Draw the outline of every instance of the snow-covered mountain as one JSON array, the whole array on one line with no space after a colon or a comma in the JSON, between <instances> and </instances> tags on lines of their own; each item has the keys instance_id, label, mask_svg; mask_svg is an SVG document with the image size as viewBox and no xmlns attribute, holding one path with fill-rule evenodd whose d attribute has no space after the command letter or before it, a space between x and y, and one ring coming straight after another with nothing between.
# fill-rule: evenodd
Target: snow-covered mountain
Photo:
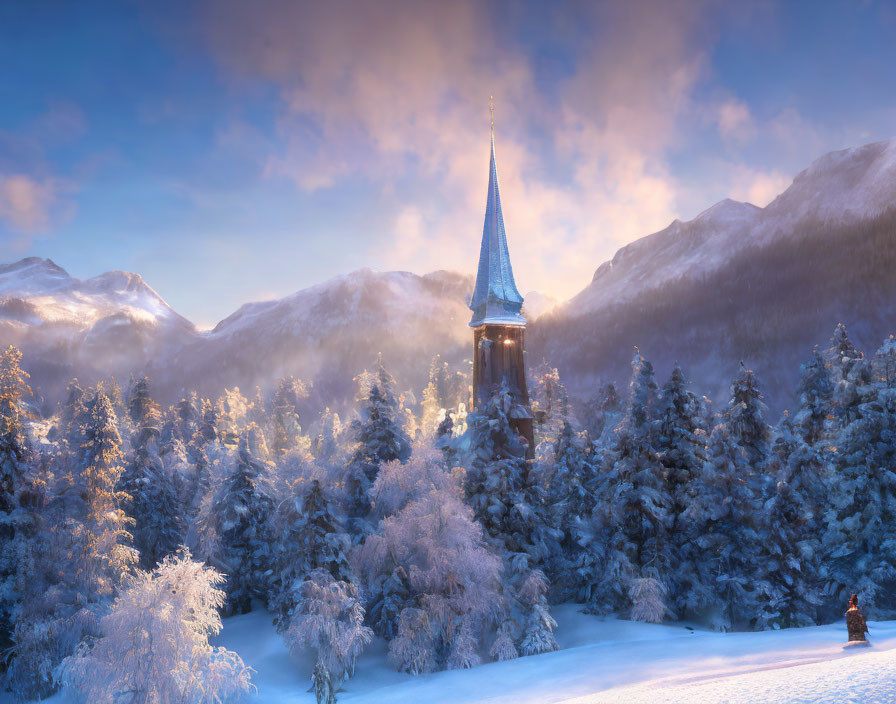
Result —
<instances>
[{"instance_id":1,"label":"snow-covered mountain","mask_svg":"<svg viewBox=\"0 0 896 704\"><path fill-rule=\"evenodd\" d=\"M51 260L32 257L0 267L0 344L20 346L33 382L50 401L56 400L73 376L88 384L111 375L125 381L131 373L150 374L155 392L163 401L174 401L187 388L215 397L226 387L239 386L250 396L256 385L268 387L279 377L290 373L314 384L314 404L338 406L353 399L353 377L374 363L379 352L406 390L423 388L431 358L437 353L457 365L470 356L467 301L473 286L472 277L445 271L419 276L406 272L377 273L367 268L344 275L278 300L246 304L209 331L201 331L175 311L137 274L114 271L84 281L74 278Z\"/></svg>"},{"instance_id":2,"label":"snow-covered mountain","mask_svg":"<svg viewBox=\"0 0 896 704\"><path fill-rule=\"evenodd\" d=\"M722 401L741 358L765 379L770 404L778 410L790 401L800 366L816 344L825 345L837 321L845 322L866 353L873 353L885 335L896 329L896 169L896 139L827 154L796 176L791 186L765 208L725 199L686 223L676 220L665 229L631 243L598 268L589 287L532 326L533 352L552 361L584 396L597 380L626 382L632 349L635 345L665 373L678 360L691 378L701 382L699 389Z\"/></svg>"},{"instance_id":3,"label":"snow-covered mountain","mask_svg":"<svg viewBox=\"0 0 896 704\"><path fill-rule=\"evenodd\" d=\"M141 370L153 359L179 345L196 333L194 325L175 312L138 274L119 271L108 272L86 280L75 279L51 260L32 257L0 267L0 344L15 344L28 355L27 366L34 378L34 383L53 395L75 375L92 379L110 376L126 377L130 372Z\"/></svg>"},{"instance_id":4,"label":"snow-covered mountain","mask_svg":"<svg viewBox=\"0 0 896 704\"><path fill-rule=\"evenodd\" d=\"M847 324L856 342L870 354L896 326L896 139L824 155L796 177L791 186L765 208L725 199L686 223L676 220L665 229L628 245L597 269L590 286L562 305L535 292L526 295L530 361L550 360L581 398L592 394L598 381L627 382L632 349L636 344L664 376L678 360L699 391L721 402L740 359L757 369L775 410L789 403L801 364L816 344L824 345L838 320ZM421 276L405 272L355 271L278 300L246 304L210 331L201 332L174 311L137 274L110 272L81 282L48 260L30 258L0 267L0 345L16 344L25 351L28 369L49 398L56 398L72 375L88 382L113 374L124 379L132 372L150 372L161 400L172 401L187 387L211 396L237 384L247 395L287 373L315 383L316 405L338 405L353 397L353 378L381 353L404 389L418 393L425 384L429 362L436 353L458 365L470 357L467 301L473 277L444 271Z\"/></svg>"},{"instance_id":5,"label":"snow-covered mountain","mask_svg":"<svg viewBox=\"0 0 896 704\"><path fill-rule=\"evenodd\" d=\"M316 405L338 406L354 396L353 378L365 368L370 368L379 353L404 388L419 392L425 385L430 361L436 353L457 364L470 355L469 310L465 304L472 290L472 277L445 271L420 276L407 272L376 272L363 268L278 300L246 304L207 333L199 334L167 360L165 374L179 377L185 386L197 387L206 394L218 393L223 386L239 385L244 393L288 373L313 382Z\"/></svg>"}]
</instances>

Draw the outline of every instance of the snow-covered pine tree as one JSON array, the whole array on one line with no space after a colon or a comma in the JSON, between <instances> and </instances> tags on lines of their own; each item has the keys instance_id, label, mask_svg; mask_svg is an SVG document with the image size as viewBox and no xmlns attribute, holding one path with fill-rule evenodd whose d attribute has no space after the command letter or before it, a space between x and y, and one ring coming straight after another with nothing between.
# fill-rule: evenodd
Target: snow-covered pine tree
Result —
<instances>
[{"instance_id":1,"label":"snow-covered pine tree","mask_svg":"<svg viewBox=\"0 0 896 704\"><path fill-rule=\"evenodd\" d=\"M820 516L825 498L825 480L823 462L819 450L804 440L802 428L796 430L786 414L778 426L772 452L772 463L776 485L773 494L766 499L761 516L763 537L755 582L759 595L756 628L775 628L813 625L816 621L820 599L821 535L825 526Z\"/></svg>"},{"instance_id":2,"label":"snow-covered pine tree","mask_svg":"<svg viewBox=\"0 0 896 704\"><path fill-rule=\"evenodd\" d=\"M275 506L265 479L271 467L257 458L258 449L252 446L253 430L258 431L257 426L251 425L240 436L235 471L224 483L215 499L212 511L219 542L219 551L213 562L226 575L227 613L244 613L250 611L252 599L268 600L270 593L275 562L268 520Z\"/></svg>"},{"instance_id":3,"label":"snow-covered pine tree","mask_svg":"<svg viewBox=\"0 0 896 704\"><path fill-rule=\"evenodd\" d=\"M97 392L91 408L91 415L85 430L85 442L81 449L82 472L81 483L86 511L80 529L76 530L74 537L80 551L77 563L82 592L89 598L111 598L124 576L131 572L137 561L138 554L131 546L132 537L129 531L133 523L127 516L122 507L130 498L118 488L123 468L122 442L117 425L117 419L110 401L102 392Z\"/></svg>"},{"instance_id":4,"label":"snow-covered pine tree","mask_svg":"<svg viewBox=\"0 0 896 704\"><path fill-rule=\"evenodd\" d=\"M596 454L586 430L576 434L570 421L565 420L557 440L546 498L546 514L550 523L561 532L557 537L561 549L552 551L545 565L545 570L552 588L552 597L558 601L567 601L576 597L579 589L579 571L588 561L584 553L587 548L587 541L583 539L583 525L591 515L595 507L594 491L597 479Z\"/></svg>"},{"instance_id":5,"label":"snow-covered pine tree","mask_svg":"<svg viewBox=\"0 0 896 704\"><path fill-rule=\"evenodd\" d=\"M838 324L831 338L832 347L825 351L824 359L828 362L834 388L833 397L835 414L840 430L857 418L859 406L867 401L866 395L874 393L871 387L872 371L863 353L857 349L849 338L846 328L843 324Z\"/></svg>"},{"instance_id":6,"label":"snow-covered pine tree","mask_svg":"<svg viewBox=\"0 0 896 704\"><path fill-rule=\"evenodd\" d=\"M121 477L121 488L128 497L125 506L128 514L133 520L133 542L140 555L140 566L145 569L152 569L163 557L174 552L183 541L183 511L169 478L164 471L158 450L161 415L159 407L151 398L148 380L145 376L135 381L128 399L128 412L135 429L131 438L132 452L127 466Z\"/></svg>"},{"instance_id":7,"label":"snow-covered pine tree","mask_svg":"<svg viewBox=\"0 0 896 704\"><path fill-rule=\"evenodd\" d=\"M657 435L657 388L652 365L636 349L632 364L631 396L627 412L617 431L615 441L609 453L610 470L603 478L603 496L607 534L606 557L598 587L594 592L599 601L594 607L619 612L629 608L629 582L637 577L649 577L666 582L671 578L672 558L669 534L672 518L672 498L666 490L663 467L656 449Z\"/></svg>"},{"instance_id":8,"label":"snow-covered pine tree","mask_svg":"<svg viewBox=\"0 0 896 704\"><path fill-rule=\"evenodd\" d=\"M438 353L433 359L430 366L428 386L423 390L421 405L422 409L421 430L426 438L435 434L439 424L444 418L444 411L449 405L448 374L448 364L442 361Z\"/></svg>"},{"instance_id":9,"label":"snow-covered pine tree","mask_svg":"<svg viewBox=\"0 0 896 704\"><path fill-rule=\"evenodd\" d=\"M339 437L342 431L342 425L339 415L327 407L321 415L319 425L319 434L312 439L311 450L315 458L320 462L337 464L342 462L343 452L340 446Z\"/></svg>"},{"instance_id":10,"label":"snow-covered pine tree","mask_svg":"<svg viewBox=\"0 0 896 704\"><path fill-rule=\"evenodd\" d=\"M270 422L272 429L272 450L279 455L298 449L301 445L302 435L302 430L299 420L298 408L300 401L308 396L308 390L304 383L295 377L288 376L278 380L277 387L273 398Z\"/></svg>"},{"instance_id":11,"label":"snow-covered pine tree","mask_svg":"<svg viewBox=\"0 0 896 704\"><path fill-rule=\"evenodd\" d=\"M177 423L177 436L183 443L187 443L191 441L198 429L201 419L200 402L195 391L192 391L177 402L174 407Z\"/></svg>"},{"instance_id":12,"label":"snow-covered pine tree","mask_svg":"<svg viewBox=\"0 0 896 704\"><path fill-rule=\"evenodd\" d=\"M597 445L604 446L609 445L612 438L612 434L621 420L624 410L624 405L614 383L609 383L600 387L596 396L584 404L582 411L582 424L588 431L590 436Z\"/></svg>"},{"instance_id":13,"label":"snow-covered pine tree","mask_svg":"<svg viewBox=\"0 0 896 704\"><path fill-rule=\"evenodd\" d=\"M399 412L399 403L394 394L395 381L378 359L378 370L367 381L365 376L361 381L363 387L369 385L361 412L361 419L352 422L352 429L357 443L346 469L346 483L350 501L349 512L353 518L364 518L369 514L371 505L369 491L383 463L395 460L406 462L411 453L411 442L403 426L403 419Z\"/></svg>"},{"instance_id":14,"label":"snow-covered pine tree","mask_svg":"<svg viewBox=\"0 0 896 704\"><path fill-rule=\"evenodd\" d=\"M860 394L861 402L852 408L851 419L840 433L832 457L832 473L828 487L832 505L826 518L828 529L824 536L824 546L827 593L837 606L852 592L859 593L868 611L878 617L888 617L896 612L896 562L896 449L896 391L884 379L864 385Z\"/></svg>"},{"instance_id":15,"label":"snow-covered pine tree","mask_svg":"<svg viewBox=\"0 0 896 704\"><path fill-rule=\"evenodd\" d=\"M536 443L546 440L552 441L556 440L560 433L564 422L569 419L570 413L569 395L566 388L560 380L558 369L549 367L545 362L532 371L531 398L532 411L537 421L536 426Z\"/></svg>"},{"instance_id":16,"label":"snow-covered pine tree","mask_svg":"<svg viewBox=\"0 0 896 704\"><path fill-rule=\"evenodd\" d=\"M834 403L833 398L834 390L827 364L815 347L812 360L800 366L800 382L797 390L799 402L799 410L794 417L793 424L805 442L812 446L830 435L828 428L833 417Z\"/></svg>"},{"instance_id":17,"label":"snow-covered pine tree","mask_svg":"<svg viewBox=\"0 0 896 704\"><path fill-rule=\"evenodd\" d=\"M76 377L67 385L65 401L61 404L59 418L59 433L65 444L65 450L75 456L83 441L83 434L84 428L89 418L88 400Z\"/></svg>"},{"instance_id":18,"label":"snow-covered pine tree","mask_svg":"<svg viewBox=\"0 0 896 704\"><path fill-rule=\"evenodd\" d=\"M550 614L546 596L548 588L548 581L540 570L532 570L523 581L517 594L517 598L525 611L525 620L521 642L518 647L519 653L524 656L550 652L558 649L553 632L558 624Z\"/></svg>"},{"instance_id":19,"label":"snow-covered pine tree","mask_svg":"<svg viewBox=\"0 0 896 704\"><path fill-rule=\"evenodd\" d=\"M31 454L29 444L23 430L23 421L27 412L25 400L31 396L27 373L21 367L21 354L15 347L9 346L0 356L0 651L6 651L10 645L14 611L21 598L16 580L17 567L20 556L25 547L22 543L32 538L33 524L29 511L21 505L22 495L26 488L29 461Z\"/></svg>"},{"instance_id":20,"label":"snow-covered pine tree","mask_svg":"<svg viewBox=\"0 0 896 704\"><path fill-rule=\"evenodd\" d=\"M464 486L468 501L473 509L475 518L483 525L492 538L499 540L505 535L505 523L512 507L515 496L520 493L528 469L525 460L526 448L522 439L511 426L509 415L513 407L513 398L506 384L496 390L486 404L469 416L470 438L469 466L466 473Z\"/></svg>"},{"instance_id":21,"label":"snow-covered pine tree","mask_svg":"<svg viewBox=\"0 0 896 704\"><path fill-rule=\"evenodd\" d=\"M201 401L201 419L199 425L199 433L206 442L214 442L219 441L219 433L218 429L219 419L219 412L217 406L213 404L207 398Z\"/></svg>"},{"instance_id":22,"label":"snow-covered pine tree","mask_svg":"<svg viewBox=\"0 0 896 704\"><path fill-rule=\"evenodd\" d=\"M337 581L354 583L356 579L349 561L351 541L345 530L342 518L332 501L328 499L319 481L315 478L306 489L307 482L299 481L295 483L293 494L279 505L273 521L272 530L277 553L277 594L273 604L277 614L278 629L286 629L290 623L288 617L300 599L304 582L315 569L326 569Z\"/></svg>"},{"instance_id":23,"label":"snow-covered pine tree","mask_svg":"<svg viewBox=\"0 0 896 704\"><path fill-rule=\"evenodd\" d=\"M690 558L700 558L689 549L693 538L691 527L683 515L694 500L699 490L697 485L706 460L706 445L708 437L703 427L699 400L687 387L687 382L680 367L676 363L658 401L658 419L656 445L664 471L666 491L671 497L671 518L669 529L672 568L667 581L671 611L680 613L685 607L682 583L693 570ZM646 595L647 585L638 586L638 595ZM667 590L657 588L653 592L666 596Z\"/></svg>"},{"instance_id":24,"label":"snow-covered pine tree","mask_svg":"<svg viewBox=\"0 0 896 704\"><path fill-rule=\"evenodd\" d=\"M209 638L222 630L218 609L224 604L225 594L218 588L224 577L192 559L188 551L166 557L152 572L139 571L126 579L121 591L100 623L100 636L92 643L82 642L76 653L64 660L59 670L62 681L79 700L91 704L114 704L123 700L135 702L238 702L247 697L250 690L250 670L236 653L209 645Z\"/></svg>"},{"instance_id":25,"label":"snow-covered pine tree","mask_svg":"<svg viewBox=\"0 0 896 704\"><path fill-rule=\"evenodd\" d=\"M725 630L753 625L760 614L760 601L767 597L755 582L757 557L762 551L762 543L766 538L758 511L773 484L769 475L769 452L770 430L764 419L765 408L755 375L743 366L732 385L731 398L709 438L708 456L695 499L683 516L693 526L692 554L685 552L684 559L694 567L691 576L684 580L682 601L687 604L686 613L709 619L714 627Z\"/></svg>"}]
</instances>

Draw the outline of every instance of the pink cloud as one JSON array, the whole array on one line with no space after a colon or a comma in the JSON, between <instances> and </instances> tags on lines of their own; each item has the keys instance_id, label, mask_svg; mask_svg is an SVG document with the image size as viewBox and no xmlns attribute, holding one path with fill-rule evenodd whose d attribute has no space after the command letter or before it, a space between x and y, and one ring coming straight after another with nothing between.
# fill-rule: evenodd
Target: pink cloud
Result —
<instances>
[{"instance_id":1,"label":"pink cloud","mask_svg":"<svg viewBox=\"0 0 896 704\"><path fill-rule=\"evenodd\" d=\"M37 180L23 174L0 174L0 219L8 223L13 229L23 233L31 233L47 229L51 222L51 213L57 198L57 189L52 180Z\"/></svg>"},{"instance_id":2,"label":"pink cloud","mask_svg":"<svg viewBox=\"0 0 896 704\"><path fill-rule=\"evenodd\" d=\"M392 205L392 217L370 226L392 236L384 248L380 237L369 254L374 265L425 272L439 267L473 272L485 203L488 149L487 100L492 93L496 97L499 174L512 255L520 287L563 296L572 295L588 283L596 266L627 242L662 228L677 216L684 187L669 168L669 152L682 144L684 127L705 120L706 106L695 103L695 89L707 76L713 37L709 17L717 4L711 0L581 4L575 18L558 15L555 31L574 37L576 61L572 75L560 81L549 95L538 87L531 59L514 46L503 43L487 4L472 1L446 2L317 3L269 2L264 7L237 1L210 4L204 22L210 47L234 83L263 79L278 85L282 107L275 126L285 150L267 155L263 171L267 178L288 178L304 191L330 188L359 175L380 186L383 201ZM734 101L717 109L718 130L741 139L752 125L748 109ZM756 177L748 187L738 181L737 190L764 199L780 179ZM533 131L545 135L560 172L547 164L530 138ZM399 194L410 175L426 187L406 201ZM592 39L580 27L613 28Z\"/></svg>"}]
</instances>

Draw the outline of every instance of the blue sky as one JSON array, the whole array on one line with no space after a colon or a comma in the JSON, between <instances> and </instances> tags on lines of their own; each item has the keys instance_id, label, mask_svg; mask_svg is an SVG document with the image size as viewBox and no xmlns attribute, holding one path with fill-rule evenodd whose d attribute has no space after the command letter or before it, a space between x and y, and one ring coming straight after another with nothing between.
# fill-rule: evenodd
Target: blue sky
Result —
<instances>
[{"instance_id":1,"label":"blue sky","mask_svg":"<svg viewBox=\"0 0 896 704\"><path fill-rule=\"evenodd\" d=\"M175 308L202 326L212 325L244 302L283 295L361 266L426 272L440 267L474 272L485 203L488 155L488 98L495 94L499 174L512 256L520 288L568 296L586 286L595 268L624 244L681 218L688 219L726 196L766 205L808 162L827 151L891 137L896 133L896 3L851 1L721 3L703 0L656 2L328 2L47 2L8 0L0 5L0 240L4 262L30 255L48 256L80 278L119 268L139 272Z\"/></svg>"}]
</instances>

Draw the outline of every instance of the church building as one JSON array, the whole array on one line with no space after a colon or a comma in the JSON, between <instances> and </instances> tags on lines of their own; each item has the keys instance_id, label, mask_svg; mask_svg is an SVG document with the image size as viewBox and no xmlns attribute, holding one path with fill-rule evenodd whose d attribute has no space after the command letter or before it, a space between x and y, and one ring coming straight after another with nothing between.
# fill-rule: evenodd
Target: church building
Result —
<instances>
[{"instance_id":1,"label":"church building","mask_svg":"<svg viewBox=\"0 0 896 704\"><path fill-rule=\"evenodd\" d=\"M526 320L521 313L523 298L516 286L511 265L502 212L495 157L494 119L491 120L491 153L486 212L475 288L470 304L473 315L469 324L473 329L474 342L473 387L473 409L479 408L487 402L495 390L506 384L513 400L513 406L509 414L511 423L515 430L527 440L529 458L534 456L533 420L528 396L524 350Z\"/></svg>"}]
</instances>

